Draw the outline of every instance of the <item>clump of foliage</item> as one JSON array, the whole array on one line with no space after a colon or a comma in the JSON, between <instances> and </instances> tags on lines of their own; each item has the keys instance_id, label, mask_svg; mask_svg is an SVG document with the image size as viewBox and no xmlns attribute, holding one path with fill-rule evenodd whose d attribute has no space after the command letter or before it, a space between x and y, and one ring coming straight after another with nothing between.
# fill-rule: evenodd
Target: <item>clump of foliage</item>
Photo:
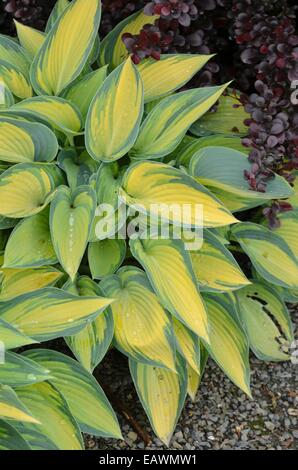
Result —
<instances>
[{"instance_id":1,"label":"clump of foliage","mask_svg":"<svg viewBox=\"0 0 298 470\"><path fill-rule=\"evenodd\" d=\"M48 21L45 34L20 23L16 24L19 42L0 35L0 78L1 82L0 137L0 352L6 354L0 366L0 449L79 449L83 447L82 432L98 436L120 438L121 434L115 413L94 375L94 371L110 347L115 347L128 358L131 374L139 397L157 436L168 446L187 395L195 398L208 358L214 360L237 386L250 397L249 348L259 359L274 361L289 360L289 348L293 338L292 324L285 302L298 300L297 192L279 174L269 182L266 193L254 192L241 176L250 166L239 136L213 133L228 127L240 132L238 98L226 84L179 91L210 59L209 55L162 54L159 62L149 57L136 66L131 60L122 40L123 33L132 33L149 19L141 10L117 26L99 46L98 30L101 13L100 0L73 0L69 5L59 0ZM296 209L283 215L283 225L272 233L261 215L252 222L242 216L249 209L259 207L280 198ZM174 207L191 209L182 234L176 236L182 220ZM70 354L62 354L53 339L64 338ZM205 114L218 100L222 105L214 116ZM223 122L220 116L226 106L234 111ZM197 203L203 207L202 221L194 216ZM160 236L166 226L168 237ZM207 135L195 138L203 129Z\"/></svg>"}]
</instances>

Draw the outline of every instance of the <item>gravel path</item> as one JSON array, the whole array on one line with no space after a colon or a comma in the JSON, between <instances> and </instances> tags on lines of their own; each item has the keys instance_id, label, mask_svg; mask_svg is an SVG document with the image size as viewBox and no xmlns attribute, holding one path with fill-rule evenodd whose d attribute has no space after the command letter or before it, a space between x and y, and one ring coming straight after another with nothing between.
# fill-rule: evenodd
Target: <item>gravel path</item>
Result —
<instances>
[{"instance_id":1,"label":"gravel path","mask_svg":"<svg viewBox=\"0 0 298 470\"><path fill-rule=\"evenodd\" d=\"M209 359L201 386L195 402L188 400L181 416L171 443L170 449L182 450L207 449L256 449L261 450L268 449L277 450L298 448L298 380L297 374L298 366L290 363L265 363L251 357L253 400L249 399L234 386L224 375L216 365ZM165 449L162 443L156 438L152 432L147 419L137 398L131 381L129 377L126 359L112 350L100 367L98 375L104 382L109 384L116 396L122 399L132 411L133 416L152 438L152 444L147 448L128 424L120 416L120 422L125 441L121 441L98 439L91 436L86 436L86 444L88 449ZM296 314L296 324L298 330L298 314Z\"/></svg>"}]
</instances>

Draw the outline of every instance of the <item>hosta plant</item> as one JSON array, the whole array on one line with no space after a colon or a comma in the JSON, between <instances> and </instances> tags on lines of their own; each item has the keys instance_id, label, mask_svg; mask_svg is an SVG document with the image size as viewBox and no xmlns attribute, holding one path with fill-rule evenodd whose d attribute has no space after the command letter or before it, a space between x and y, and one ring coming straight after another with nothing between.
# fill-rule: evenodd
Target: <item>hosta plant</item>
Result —
<instances>
[{"instance_id":1,"label":"hosta plant","mask_svg":"<svg viewBox=\"0 0 298 470\"><path fill-rule=\"evenodd\" d=\"M116 416L93 372L112 346L128 357L131 375L141 402L157 436L168 446L187 395L194 399L208 358L215 360L234 384L250 396L249 348L261 359L275 361L288 360L293 335L291 322L285 301L296 301L298 296L297 193L281 176L272 177L266 193L253 192L242 176L249 164L238 137L219 134L199 138L191 135L192 126L215 104L229 84L179 91L211 57L200 55L166 55L157 62L150 58L133 65L121 39L124 32L137 32L148 19L141 11L116 27L100 45L97 33L101 14L100 0L74 0L70 3L60 0L54 9L44 33L17 23L18 41L0 36L0 267L0 449L83 449L82 432L105 437L122 438ZM296 209L285 215L281 228L273 232L268 229L259 209L270 200L287 198ZM61 353L61 341L62 337L66 344Z\"/></svg>"}]
</instances>

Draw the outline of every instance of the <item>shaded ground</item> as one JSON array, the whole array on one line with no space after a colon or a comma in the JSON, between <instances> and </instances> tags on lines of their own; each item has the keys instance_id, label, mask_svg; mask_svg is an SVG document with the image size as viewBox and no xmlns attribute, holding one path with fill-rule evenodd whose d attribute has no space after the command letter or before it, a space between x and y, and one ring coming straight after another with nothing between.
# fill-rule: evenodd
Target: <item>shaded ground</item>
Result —
<instances>
[{"instance_id":1,"label":"shaded ground","mask_svg":"<svg viewBox=\"0 0 298 470\"><path fill-rule=\"evenodd\" d=\"M298 366L290 363L265 363L251 357L253 400L249 399L234 386L211 360L208 362L203 380L195 404L188 400L178 424L169 449L184 449L188 450L199 449L271 449L277 450L298 448L298 379L297 374ZM147 419L137 398L127 368L127 361L116 352L111 351L101 366L98 373L99 380L109 384L115 395L123 400L132 411L132 415L148 433L152 439L152 445L147 447L122 417L119 418L125 440L121 441L98 439L91 436L86 436L87 449L165 449L163 445L153 434Z\"/></svg>"}]
</instances>

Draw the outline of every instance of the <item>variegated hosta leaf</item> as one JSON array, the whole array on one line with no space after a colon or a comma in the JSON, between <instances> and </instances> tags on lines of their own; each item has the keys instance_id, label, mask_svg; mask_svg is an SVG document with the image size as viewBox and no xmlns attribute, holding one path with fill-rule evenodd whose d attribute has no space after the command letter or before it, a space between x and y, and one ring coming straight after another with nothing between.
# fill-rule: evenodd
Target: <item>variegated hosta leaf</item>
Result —
<instances>
[{"instance_id":1,"label":"variegated hosta leaf","mask_svg":"<svg viewBox=\"0 0 298 470\"><path fill-rule=\"evenodd\" d=\"M237 319L237 315L232 303L229 299L217 294L204 294L204 299L206 304L210 326L210 345L205 345L211 356L217 363L228 377L241 389L249 396L251 396L250 387L249 347L247 339Z\"/></svg>"},{"instance_id":2,"label":"variegated hosta leaf","mask_svg":"<svg viewBox=\"0 0 298 470\"><path fill-rule=\"evenodd\" d=\"M168 446L175 428L185 401L187 390L187 376L186 365L181 356L177 356L177 373L131 360L129 362L131 375L133 379L138 395L156 435Z\"/></svg>"},{"instance_id":3,"label":"variegated hosta leaf","mask_svg":"<svg viewBox=\"0 0 298 470\"><path fill-rule=\"evenodd\" d=\"M198 136L215 133L220 133L226 135L246 136L248 132L248 128L243 122L251 116L245 111L244 106L240 101L240 93L234 94L230 88L227 95L220 96L216 111L217 112L209 112L201 119L193 124L190 130L192 133Z\"/></svg>"},{"instance_id":4,"label":"variegated hosta leaf","mask_svg":"<svg viewBox=\"0 0 298 470\"><path fill-rule=\"evenodd\" d=\"M294 209L298 209L298 172L297 170L294 174L295 176L295 180L293 184L293 187L294 193L288 200L288 202L292 205Z\"/></svg>"},{"instance_id":5,"label":"variegated hosta leaf","mask_svg":"<svg viewBox=\"0 0 298 470\"><path fill-rule=\"evenodd\" d=\"M15 100L13 95L9 88L6 84L1 76L0 77L0 111L4 109L8 108L14 104Z\"/></svg>"},{"instance_id":6,"label":"variegated hosta leaf","mask_svg":"<svg viewBox=\"0 0 298 470\"><path fill-rule=\"evenodd\" d=\"M152 215L161 217L164 221L168 221L174 224L202 227L202 223L205 227L217 227L234 223L237 221L213 195L205 188L197 182L190 176L179 170L163 163L146 161L137 163L131 166L125 173L120 191L120 195L128 205L131 205L142 212L146 211ZM202 207L202 220L197 210Z\"/></svg>"},{"instance_id":7,"label":"variegated hosta leaf","mask_svg":"<svg viewBox=\"0 0 298 470\"><path fill-rule=\"evenodd\" d=\"M171 93L184 85L210 60L212 55L175 54L174 54L165 54L157 61L151 58L142 61L138 66L138 70L141 76L144 86L144 97L146 103L160 98Z\"/></svg>"},{"instance_id":8,"label":"variegated hosta leaf","mask_svg":"<svg viewBox=\"0 0 298 470\"><path fill-rule=\"evenodd\" d=\"M79 80L72 84L64 91L62 96L67 100L76 105L80 111L84 120L86 117L92 100L96 94L98 90L106 78L107 74L107 65L97 70L93 71L88 74L84 76Z\"/></svg>"},{"instance_id":9,"label":"variegated hosta leaf","mask_svg":"<svg viewBox=\"0 0 298 470\"><path fill-rule=\"evenodd\" d=\"M47 382L16 389L16 392L20 400L29 408L40 424L16 424L16 428L25 439L33 450L83 450L83 440L77 423L75 419L72 415L68 405L63 395L54 386Z\"/></svg>"},{"instance_id":10,"label":"variegated hosta leaf","mask_svg":"<svg viewBox=\"0 0 298 470\"><path fill-rule=\"evenodd\" d=\"M89 265L93 280L94 279L101 279L116 272L118 268L122 265L126 254L126 244L125 240L121 239L106 239L104 240L100 240L96 242L90 243L88 247L88 257Z\"/></svg>"},{"instance_id":11,"label":"variegated hosta leaf","mask_svg":"<svg viewBox=\"0 0 298 470\"><path fill-rule=\"evenodd\" d=\"M56 254L52 244L49 223L49 208L47 208L34 216L22 220L14 229L10 236L6 246L4 258L4 264L5 268L31 268L55 264L58 262Z\"/></svg>"},{"instance_id":12,"label":"variegated hosta leaf","mask_svg":"<svg viewBox=\"0 0 298 470\"><path fill-rule=\"evenodd\" d=\"M115 236L125 225L127 216L125 204L121 200L119 196L119 191L126 166L120 168L118 162L111 163L102 163L96 175L94 175L93 180L90 184L94 185L97 195L97 201L99 205L96 212L91 231L90 242L95 242L109 238L114 238ZM105 203L110 206L106 208Z\"/></svg>"},{"instance_id":13,"label":"variegated hosta leaf","mask_svg":"<svg viewBox=\"0 0 298 470\"><path fill-rule=\"evenodd\" d=\"M6 217L0 216L0 230L5 230L11 228L13 228L19 221L19 219L8 218Z\"/></svg>"},{"instance_id":14,"label":"variegated hosta leaf","mask_svg":"<svg viewBox=\"0 0 298 470\"><path fill-rule=\"evenodd\" d=\"M55 164L37 163L20 163L10 168L0 175L0 215L13 218L20 218L32 216L42 211L49 203L57 186L63 183L63 178L62 173Z\"/></svg>"},{"instance_id":15,"label":"variegated hosta leaf","mask_svg":"<svg viewBox=\"0 0 298 470\"><path fill-rule=\"evenodd\" d=\"M140 124L143 113L143 85L138 71L129 58L115 70L110 74L98 91L92 102L87 116L85 141L87 150L95 160L108 162L117 160L123 156L131 149L137 138Z\"/></svg>"},{"instance_id":16,"label":"variegated hosta leaf","mask_svg":"<svg viewBox=\"0 0 298 470\"><path fill-rule=\"evenodd\" d=\"M284 239L280 237L274 232L257 224L247 222L236 225L232 230L232 234L240 244L243 250L249 257L254 267L260 275L270 283L288 288L298 288L298 261L291 249Z\"/></svg>"},{"instance_id":17,"label":"variegated hosta leaf","mask_svg":"<svg viewBox=\"0 0 298 470\"><path fill-rule=\"evenodd\" d=\"M63 336L68 336L79 332L86 324L88 320L92 320L113 301L110 299L99 297L79 297L59 289L50 287L41 289L27 294L22 295L6 301L0 301L0 318L9 323L23 333L39 341L44 341Z\"/></svg>"},{"instance_id":18,"label":"variegated hosta leaf","mask_svg":"<svg viewBox=\"0 0 298 470\"><path fill-rule=\"evenodd\" d=\"M87 326L78 333L73 336L64 339L72 351L74 355L86 370L92 372L96 366L100 363L108 350L112 341L114 332L114 322L112 312L110 307L107 307L96 319L91 322L88 322ZM81 276L76 280L73 293L83 297L87 296L91 297L102 296L102 291L96 283L86 276Z\"/></svg>"},{"instance_id":19,"label":"variegated hosta leaf","mask_svg":"<svg viewBox=\"0 0 298 470\"><path fill-rule=\"evenodd\" d=\"M65 149L60 152L58 156L58 165L66 174L69 187L74 190L79 186L89 184L90 177L97 172L98 168L98 163L94 161L86 151L77 156L77 152L74 149Z\"/></svg>"},{"instance_id":20,"label":"variegated hosta leaf","mask_svg":"<svg viewBox=\"0 0 298 470\"><path fill-rule=\"evenodd\" d=\"M212 233L209 230L205 230L203 244L201 248L195 251L190 252L193 267L196 277L201 289L205 291L218 291L222 292L239 289L246 285L250 284L249 280L245 276L238 264L232 255L222 242Z\"/></svg>"},{"instance_id":21,"label":"variegated hosta leaf","mask_svg":"<svg viewBox=\"0 0 298 470\"><path fill-rule=\"evenodd\" d=\"M22 421L37 424L38 422L18 398L15 392L9 386L0 384L0 416L2 419L6 419ZM1 445L1 430L0 432L0 447ZM0 376L1 378L1 371Z\"/></svg>"},{"instance_id":22,"label":"variegated hosta leaf","mask_svg":"<svg viewBox=\"0 0 298 470\"><path fill-rule=\"evenodd\" d=\"M176 165L179 166L181 165L188 168L191 160L194 154L200 150L206 147L214 146L227 147L231 149L236 150L240 152L248 154L250 150L242 145L242 139L237 137L232 137L219 134L213 134L215 135L199 138L195 138L188 136L186 136L172 154L167 157L168 158L173 157L176 161Z\"/></svg>"},{"instance_id":23,"label":"variegated hosta leaf","mask_svg":"<svg viewBox=\"0 0 298 470\"><path fill-rule=\"evenodd\" d=\"M0 338L1 344L3 344L6 350L12 349L27 345L36 343L36 341L21 333L20 331L13 327L8 323L1 319L0 320Z\"/></svg>"},{"instance_id":24,"label":"variegated hosta leaf","mask_svg":"<svg viewBox=\"0 0 298 470\"><path fill-rule=\"evenodd\" d=\"M32 83L35 90L39 95L59 95L63 89L75 79L77 78L82 71L92 49L97 33L99 25L101 13L101 2L98 0L73 0L60 16L54 24L47 35L46 39L35 58L32 65L30 74Z\"/></svg>"},{"instance_id":25,"label":"variegated hosta leaf","mask_svg":"<svg viewBox=\"0 0 298 470\"><path fill-rule=\"evenodd\" d=\"M26 51L26 52L32 60L38 52L44 42L45 38L45 34L44 33L29 26L14 20L16 28L19 41L22 46Z\"/></svg>"},{"instance_id":26,"label":"variegated hosta leaf","mask_svg":"<svg viewBox=\"0 0 298 470\"><path fill-rule=\"evenodd\" d=\"M121 230L124 226L126 222L126 208L124 204L121 204L117 210L113 209L114 210L106 210L105 206L97 205L96 215L93 222L90 235L89 242L95 242L99 240L102 240L115 237Z\"/></svg>"},{"instance_id":27,"label":"variegated hosta leaf","mask_svg":"<svg viewBox=\"0 0 298 470\"><path fill-rule=\"evenodd\" d=\"M63 273L52 267L42 267L37 269L22 269L4 268L0 268L0 273L3 272L3 279L0 288L0 300L6 300L13 297L30 292L40 289L44 287L54 286L57 281L63 276Z\"/></svg>"},{"instance_id":28,"label":"variegated hosta leaf","mask_svg":"<svg viewBox=\"0 0 298 470\"><path fill-rule=\"evenodd\" d=\"M133 255L144 268L155 291L164 307L179 320L183 323L196 334L203 338L207 342L209 342L208 323L206 310L198 289L189 254L184 248L184 243L180 240L147 239L149 240L130 240L130 246Z\"/></svg>"},{"instance_id":29,"label":"variegated hosta leaf","mask_svg":"<svg viewBox=\"0 0 298 470\"><path fill-rule=\"evenodd\" d=\"M235 195L231 193L221 189L214 187L212 187L211 191L214 197L221 201L221 202L227 209L233 213L239 212L257 207L263 204L269 203L267 199L258 199L254 197L253 198L249 197L244 197L239 195Z\"/></svg>"},{"instance_id":30,"label":"variegated hosta leaf","mask_svg":"<svg viewBox=\"0 0 298 470\"><path fill-rule=\"evenodd\" d=\"M100 61L102 65L108 65L112 68L116 67L127 58L129 54L122 39L123 34L128 33L133 34L139 34L145 24L153 24L158 17L157 15L149 16L144 14L142 10L121 21L102 41L100 51Z\"/></svg>"},{"instance_id":31,"label":"variegated hosta leaf","mask_svg":"<svg viewBox=\"0 0 298 470\"><path fill-rule=\"evenodd\" d=\"M31 450L28 444L13 426L2 420L0 420L0 451L6 450L11 451L18 450Z\"/></svg>"},{"instance_id":32,"label":"variegated hosta leaf","mask_svg":"<svg viewBox=\"0 0 298 470\"><path fill-rule=\"evenodd\" d=\"M51 379L49 381L63 395L67 402L71 412L77 421L82 432L98 436L121 438L121 432L115 414L102 389L92 375L88 372L76 361L65 355L55 351L43 349L37 349L25 352L24 355L35 361L42 366L50 370Z\"/></svg>"},{"instance_id":33,"label":"variegated hosta leaf","mask_svg":"<svg viewBox=\"0 0 298 470\"><path fill-rule=\"evenodd\" d=\"M6 162L14 163L37 162L50 162L56 157L58 150L58 143L55 134L47 127L41 124L25 122L14 119L2 118L0 116L0 160Z\"/></svg>"},{"instance_id":34,"label":"variegated hosta leaf","mask_svg":"<svg viewBox=\"0 0 298 470\"><path fill-rule=\"evenodd\" d=\"M18 42L9 37L5 35L0 34L0 55L1 59L11 65L16 67L28 80L29 76L29 71L30 63L25 50L18 43Z\"/></svg>"},{"instance_id":35,"label":"variegated hosta leaf","mask_svg":"<svg viewBox=\"0 0 298 470\"><path fill-rule=\"evenodd\" d=\"M74 134L78 134L83 125L82 117L79 111L75 105L64 99L59 97L45 96L39 96L19 102L9 109L9 113L13 115L13 117L20 117L35 121L40 119L43 122L47 122L55 128L63 132L68 135Z\"/></svg>"},{"instance_id":36,"label":"variegated hosta leaf","mask_svg":"<svg viewBox=\"0 0 298 470\"><path fill-rule=\"evenodd\" d=\"M117 274L106 278L102 281L100 285L104 293L115 299L111 307L113 314L115 325L114 341L117 348L134 360L140 361L144 363L175 370L175 346L172 329L171 321L153 291L144 272L137 268L130 266L125 266L119 270Z\"/></svg>"},{"instance_id":37,"label":"variegated hosta leaf","mask_svg":"<svg viewBox=\"0 0 298 470\"><path fill-rule=\"evenodd\" d=\"M298 208L294 209L294 210L280 214L278 217L281 223L280 227L279 227L273 232L279 235L279 237L283 238L291 249L297 259L298 257L298 235L297 237L298 231Z\"/></svg>"},{"instance_id":38,"label":"variegated hosta leaf","mask_svg":"<svg viewBox=\"0 0 298 470\"><path fill-rule=\"evenodd\" d=\"M21 356L12 352L7 351L5 354L5 362L0 365L0 383L4 385L8 385L12 387L21 387L45 381L50 378L49 371L45 368L36 363L30 359Z\"/></svg>"},{"instance_id":39,"label":"variegated hosta leaf","mask_svg":"<svg viewBox=\"0 0 298 470\"><path fill-rule=\"evenodd\" d=\"M116 209L119 203L119 189L121 185L124 172L124 168L119 168L118 162L114 162L109 164L103 163L100 167L98 171L96 181L96 185L97 199L99 204L105 203L110 204Z\"/></svg>"},{"instance_id":40,"label":"variegated hosta leaf","mask_svg":"<svg viewBox=\"0 0 298 470\"><path fill-rule=\"evenodd\" d=\"M209 355L206 349L201 345L200 350L200 371L198 372L193 369L189 364L187 364L188 384L187 388L187 392L192 401L195 402L196 396L197 393L204 373L205 368Z\"/></svg>"},{"instance_id":41,"label":"variegated hosta leaf","mask_svg":"<svg viewBox=\"0 0 298 470\"><path fill-rule=\"evenodd\" d=\"M46 26L46 33L48 33L58 19L69 5L70 4L70 0L58 0L55 5L51 13ZM98 57L100 44L98 35L96 35L95 41L88 59L88 64L86 64L82 72L82 75L89 65L90 64L91 65L96 61Z\"/></svg>"},{"instance_id":42,"label":"variegated hosta leaf","mask_svg":"<svg viewBox=\"0 0 298 470\"><path fill-rule=\"evenodd\" d=\"M0 62L0 76L11 91L16 97L23 99L29 98L33 95L33 91L31 85L27 76L22 73L21 69L14 65L6 61L1 59Z\"/></svg>"},{"instance_id":43,"label":"variegated hosta leaf","mask_svg":"<svg viewBox=\"0 0 298 470\"><path fill-rule=\"evenodd\" d=\"M192 369L198 373L200 373L200 344L198 336L196 335L190 330L184 326L181 322L174 318L173 325L178 349L181 354L185 359L188 364Z\"/></svg>"},{"instance_id":44,"label":"variegated hosta leaf","mask_svg":"<svg viewBox=\"0 0 298 470\"><path fill-rule=\"evenodd\" d=\"M286 306L276 290L269 285L259 282L254 282L253 285L245 288L236 293L239 306L238 314L248 336L251 348L257 357L262 360L271 361L280 361L289 359L287 352L289 345L293 339L293 329L290 316Z\"/></svg>"},{"instance_id":45,"label":"variegated hosta leaf","mask_svg":"<svg viewBox=\"0 0 298 470\"><path fill-rule=\"evenodd\" d=\"M136 142L130 152L130 156L137 159L147 159L160 158L167 155L175 149L182 139L193 122L198 119L214 104L225 89L227 85L215 87L205 87L181 92L165 98L160 103L156 105L143 122Z\"/></svg>"},{"instance_id":46,"label":"variegated hosta leaf","mask_svg":"<svg viewBox=\"0 0 298 470\"><path fill-rule=\"evenodd\" d=\"M265 200L270 199L287 198L293 194L293 190L283 177L277 175L267 184L266 192L262 193L256 191L252 191L248 184L243 177L245 171L249 171L251 165L246 154L226 147L212 146L203 148L194 154L191 160L189 169L191 175L197 179L202 184L208 187L211 191L214 187L232 194L236 197L239 196L250 199L260 199L260 205Z\"/></svg>"},{"instance_id":47,"label":"variegated hosta leaf","mask_svg":"<svg viewBox=\"0 0 298 470\"><path fill-rule=\"evenodd\" d=\"M51 205L50 214L50 226L53 245L59 261L64 269L73 280L77 272L86 248L93 219L95 214L96 204L96 195L94 190L89 186L81 186L72 192L67 186L60 186L57 190Z\"/></svg>"},{"instance_id":48,"label":"variegated hosta leaf","mask_svg":"<svg viewBox=\"0 0 298 470\"><path fill-rule=\"evenodd\" d=\"M48 33L57 20L68 6L69 6L70 2L69 0L57 0L52 10L47 22L45 32Z\"/></svg>"}]
</instances>

